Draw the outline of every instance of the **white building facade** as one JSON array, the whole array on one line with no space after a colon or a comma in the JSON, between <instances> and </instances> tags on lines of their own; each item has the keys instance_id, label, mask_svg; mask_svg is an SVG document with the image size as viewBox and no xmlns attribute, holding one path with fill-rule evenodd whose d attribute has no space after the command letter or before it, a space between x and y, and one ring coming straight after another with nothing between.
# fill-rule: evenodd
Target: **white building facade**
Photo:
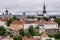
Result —
<instances>
[{"instance_id":1,"label":"white building facade","mask_svg":"<svg viewBox=\"0 0 60 40\"><path fill-rule=\"evenodd\" d=\"M43 25L44 27L43 28L46 29L58 29L58 23L54 22L40 22L40 24L39 25ZM41 26L41 28L43 27Z\"/></svg>"}]
</instances>

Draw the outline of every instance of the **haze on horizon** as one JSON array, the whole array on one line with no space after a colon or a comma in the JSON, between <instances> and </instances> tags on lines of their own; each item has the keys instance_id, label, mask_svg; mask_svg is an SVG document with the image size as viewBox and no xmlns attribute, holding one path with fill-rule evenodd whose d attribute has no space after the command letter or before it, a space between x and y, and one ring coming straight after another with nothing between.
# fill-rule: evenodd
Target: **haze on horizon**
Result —
<instances>
[{"instance_id":1,"label":"haze on horizon","mask_svg":"<svg viewBox=\"0 0 60 40\"><path fill-rule=\"evenodd\" d=\"M0 14L3 12L7 9L11 12L15 13L16 15L17 12L24 11L42 11L43 9L43 5L45 1L46 9L48 11L60 11L60 0L0 0ZM56 12L52 14L58 14L56 13L60 14L60 12ZM47 14L51 14L53 13L49 13Z\"/></svg>"}]
</instances>

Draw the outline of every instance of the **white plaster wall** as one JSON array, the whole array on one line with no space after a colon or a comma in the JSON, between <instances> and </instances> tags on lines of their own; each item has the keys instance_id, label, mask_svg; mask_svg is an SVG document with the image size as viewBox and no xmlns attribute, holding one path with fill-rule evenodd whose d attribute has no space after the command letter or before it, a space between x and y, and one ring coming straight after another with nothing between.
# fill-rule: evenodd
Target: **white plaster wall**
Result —
<instances>
[{"instance_id":1,"label":"white plaster wall","mask_svg":"<svg viewBox=\"0 0 60 40\"><path fill-rule=\"evenodd\" d=\"M44 24L44 28L47 29L58 29L58 24Z\"/></svg>"},{"instance_id":2,"label":"white plaster wall","mask_svg":"<svg viewBox=\"0 0 60 40\"><path fill-rule=\"evenodd\" d=\"M30 28L28 27L32 25L34 28L39 24L30 23L32 24L24 24L24 30Z\"/></svg>"}]
</instances>

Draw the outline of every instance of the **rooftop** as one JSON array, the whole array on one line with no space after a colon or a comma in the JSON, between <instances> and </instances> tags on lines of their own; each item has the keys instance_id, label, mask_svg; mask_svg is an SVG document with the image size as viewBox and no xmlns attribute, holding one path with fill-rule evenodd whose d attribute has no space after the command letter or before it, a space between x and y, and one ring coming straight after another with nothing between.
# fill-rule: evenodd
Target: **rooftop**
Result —
<instances>
[{"instance_id":1,"label":"rooftop","mask_svg":"<svg viewBox=\"0 0 60 40\"><path fill-rule=\"evenodd\" d=\"M15 20L10 24L22 24L24 22L22 21L18 20L20 21Z\"/></svg>"},{"instance_id":2,"label":"rooftop","mask_svg":"<svg viewBox=\"0 0 60 40\"><path fill-rule=\"evenodd\" d=\"M8 19L6 18L1 18L0 20L4 22L7 22Z\"/></svg>"}]
</instances>

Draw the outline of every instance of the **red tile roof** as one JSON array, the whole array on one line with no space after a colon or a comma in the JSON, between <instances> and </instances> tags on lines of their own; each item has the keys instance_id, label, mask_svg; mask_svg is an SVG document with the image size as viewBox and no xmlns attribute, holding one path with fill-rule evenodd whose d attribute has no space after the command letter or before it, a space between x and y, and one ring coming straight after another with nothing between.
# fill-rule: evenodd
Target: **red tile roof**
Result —
<instances>
[{"instance_id":1,"label":"red tile roof","mask_svg":"<svg viewBox=\"0 0 60 40\"><path fill-rule=\"evenodd\" d=\"M6 18L1 18L0 20L4 22L7 22L8 19Z\"/></svg>"},{"instance_id":2,"label":"red tile roof","mask_svg":"<svg viewBox=\"0 0 60 40\"><path fill-rule=\"evenodd\" d=\"M22 24L24 22L15 20L10 24Z\"/></svg>"},{"instance_id":3,"label":"red tile roof","mask_svg":"<svg viewBox=\"0 0 60 40\"><path fill-rule=\"evenodd\" d=\"M51 21L46 21L43 19L39 19L41 20L37 23L42 24L58 24L58 23Z\"/></svg>"},{"instance_id":4,"label":"red tile roof","mask_svg":"<svg viewBox=\"0 0 60 40\"><path fill-rule=\"evenodd\" d=\"M15 20L10 24L17 24L28 23L28 24L33 23L45 24L59 24L55 22L46 21L43 19L42 18L39 22L38 20L31 21L20 19L19 21Z\"/></svg>"},{"instance_id":5,"label":"red tile roof","mask_svg":"<svg viewBox=\"0 0 60 40\"><path fill-rule=\"evenodd\" d=\"M17 31L18 30L23 29L23 25L21 24L24 22L15 20L10 24L10 29Z\"/></svg>"},{"instance_id":6,"label":"red tile roof","mask_svg":"<svg viewBox=\"0 0 60 40\"><path fill-rule=\"evenodd\" d=\"M46 22L39 22L39 24L59 24L55 22L44 21Z\"/></svg>"}]
</instances>

